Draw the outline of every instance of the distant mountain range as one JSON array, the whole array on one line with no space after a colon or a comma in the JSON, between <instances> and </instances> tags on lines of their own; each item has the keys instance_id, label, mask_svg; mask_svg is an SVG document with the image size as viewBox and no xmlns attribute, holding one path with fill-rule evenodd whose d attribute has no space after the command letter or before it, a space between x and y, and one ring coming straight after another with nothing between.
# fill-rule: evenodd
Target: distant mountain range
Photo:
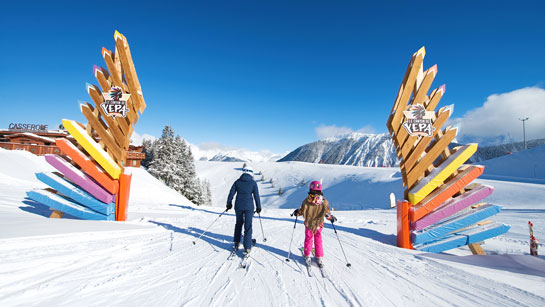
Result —
<instances>
[{"instance_id":1,"label":"distant mountain range","mask_svg":"<svg viewBox=\"0 0 545 307\"><path fill-rule=\"evenodd\" d=\"M396 155L391 136L387 134L374 134L352 133L344 136L336 137L310 143L299 147L282 158L277 162L292 161L300 161L304 162L360 166L375 167L387 167L399 165ZM477 151L469 160L470 163L476 163L517 152L524 151L524 142L517 142L506 144L487 146L479 146ZM527 148L529 149L540 146L545 144L545 139L527 140ZM449 147L455 147L463 144L451 143Z\"/></svg>"},{"instance_id":2,"label":"distant mountain range","mask_svg":"<svg viewBox=\"0 0 545 307\"><path fill-rule=\"evenodd\" d=\"M394 166L398 163L395 151L391 137L387 134L365 134L356 132L347 135L325 139L304 145L294 150L277 162L292 161L298 161L316 163L348 165L372 167L381 167Z\"/></svg>"}]
</instances>

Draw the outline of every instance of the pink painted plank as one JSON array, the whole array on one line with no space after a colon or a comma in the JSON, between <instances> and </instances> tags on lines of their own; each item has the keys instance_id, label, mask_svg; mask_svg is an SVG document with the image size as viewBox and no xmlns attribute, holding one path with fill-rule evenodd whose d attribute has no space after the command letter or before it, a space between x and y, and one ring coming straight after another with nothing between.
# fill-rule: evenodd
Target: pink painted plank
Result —
<instances>
[{"instance_id":1,"label":"pink painted plank","mask_svg":"<svg viewBox=\"0 0 545 307\"><path fill-rule=\"evenodd\" d=\"M94 182L92 178L70 164L59 156L57 155L51 155L49 154L45 156L46 161L54 167L60 172L67 178L75 184L92 195L97 199L107 204L111 203L114 199L114 195L111 194L99 185Z\"/></svg>"},{"instance_id":2,"label":"pink painted plank","mask_svg":"<svg viewBox=\"0 0 545 307\"><path fill-rule=\"evenodd\" d=\"M449 199L439 207L418 221L411 223L411 230L420 230L454 214L466 208L479 202L483 199L491 195L494 190L494 187L485 185L481 185L457 197Z\"/></svg>"}]
</instances>

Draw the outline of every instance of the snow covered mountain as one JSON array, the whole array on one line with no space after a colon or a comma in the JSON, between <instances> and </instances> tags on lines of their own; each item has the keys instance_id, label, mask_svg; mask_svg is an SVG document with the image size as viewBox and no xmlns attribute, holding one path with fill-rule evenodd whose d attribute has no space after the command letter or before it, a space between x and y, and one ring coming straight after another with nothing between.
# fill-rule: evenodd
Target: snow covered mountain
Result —
<instances>
[{"instance_id":1,"label":"snow covered mountain","mask_svg":"<svg viewBox=\"0 0 545 307\"><path fill-rule=\"evenodd\" d=\"M398 164L392 140L388 134L366 134L354 132L350 134L338 137L329 138L304 145L296 149L278 161L280 162L289 161L298 161L316 163L334 164L360 166L372 167L393 166Z\"/></svg>"},{"instance_id":2,"label":"snow covered mountain","mask_svg":"<svg viewBox=\"0 0 545 307\"><path fill-rule=\"evenodd\" d=\"M276 154L266 150L257 152L244 149L226 147L208 148L202 148L194 144L188 143L191 148L192 153L196 161L208 161L231 162L274 162L281 158L284 154Z\"/></svg>"}]
</instances>

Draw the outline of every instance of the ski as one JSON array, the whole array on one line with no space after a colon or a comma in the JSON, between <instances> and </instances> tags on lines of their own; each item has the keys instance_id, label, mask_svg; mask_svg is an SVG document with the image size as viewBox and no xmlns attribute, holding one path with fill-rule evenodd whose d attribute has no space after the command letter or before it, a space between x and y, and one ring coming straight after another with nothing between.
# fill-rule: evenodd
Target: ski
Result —
<instances>
[{"instance_id":1,"label":"ski","mask_svg":"<svg viewBox=\"0 0 545 307\"><path fill-rule=\"evenodd\" d=\"M304 247L300 248L300 249L302 253L305 264L307 269L307 273L309 277L311 277L313 276L311 262L310 257L308 258L305 257L304 251Z\"/></svg>"},{"instance_id":2,"label":"ski","mask_svg":"<svg viewBox=\"0 0 545 307\"><path fill-rule=\"evenodd\" d=\"M539 242L537 238L535 236L534 238L533 229L533 224L530 220L528 223L529 228L530 240L530 254L534 256L538 256L538 244Z\"/></svg>"},{"instance_id":3,"label":"ski","mask_svg":"<svg viewBox=\"0 0 545 307\"><path fill-rule=\"evenodd\" d=\"M327 272L324 266L323 262L321 263L317 261L318 266L320 271L323 278L328 278Z\"/></svg>"},{"instance_id":4,"label":"ski","mask_svg":"<svg viewBox=\"0 0 545 307\"><path fill-rule=\"evenodd\" d=\"M244 253L242 260L240 264L240 268L245 269L247 266L249 261L250 255L249 253Z\"/></svg>"},{"instance_id":5,"label":"ski","mask_svg":"<svg viewBox=\"0 0 545 307\"><path fill-rule=\"evenodd\" d=\"M227 259L228 260L232 260L236 255L237 250L235 249L233 249Z\"/></svg>"}]
</instances>

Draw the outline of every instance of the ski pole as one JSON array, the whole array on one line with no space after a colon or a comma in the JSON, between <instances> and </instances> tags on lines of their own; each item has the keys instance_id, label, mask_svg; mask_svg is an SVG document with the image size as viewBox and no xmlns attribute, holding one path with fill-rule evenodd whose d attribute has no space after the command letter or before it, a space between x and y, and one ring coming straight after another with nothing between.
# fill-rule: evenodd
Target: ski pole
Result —
<instances>
[{"instance_id":1,"label":"ski pole","mask_svg":"<svg viewBox=\"0 0 545 307\"><path fill-rule=\"evenodd\" d=\"M260 213L258 213L260 223L262 231L263 239L265 243L267 240L264 235L264 234L261 218Z\"/></svg>"},{"instance_id":2,"label":"ski pole","mask_svg":"<svg viewBox=\"0 0 545 307\"><path fill-rule=\"evenodd\" d=\"M293 237L297 222L298 216L296 215L294 226L292 232L291 238L290 241L288 257L287 256L286 261L290 262L289 261L289 259L291 252L291 248ZM293 216L293 214L289 215L292 216Z\"/></svg>"},{"instance_id":3,"label":"ski pole","mask_svg":"<svg viewBox=\"0 0 545 307\"><path fill-rule=\"evenodd\" d=\"M338 234L334 225L334 223L332 219L331 222L332 225L338 240L342 251L344 256L347 263L346 265L347 267L351 267L351 265L348 261L345 253L340 240Z\"/></svg>"},{"instance_id":4,"label":"ski pole","mask_svg":"<svg viewBox=\"0 0 545 307\"><path fill-rule=\"evenodd\" d=\"M201 238L216 221L217 223L217 219L218 221L219 219L224 213L228 211L228 209L226 209L218 216L219 217L215 219L206 229L197 239L197 240ZM194 246L196 243L194 240L193 242Z\"/></svg>"}]
</instances>

